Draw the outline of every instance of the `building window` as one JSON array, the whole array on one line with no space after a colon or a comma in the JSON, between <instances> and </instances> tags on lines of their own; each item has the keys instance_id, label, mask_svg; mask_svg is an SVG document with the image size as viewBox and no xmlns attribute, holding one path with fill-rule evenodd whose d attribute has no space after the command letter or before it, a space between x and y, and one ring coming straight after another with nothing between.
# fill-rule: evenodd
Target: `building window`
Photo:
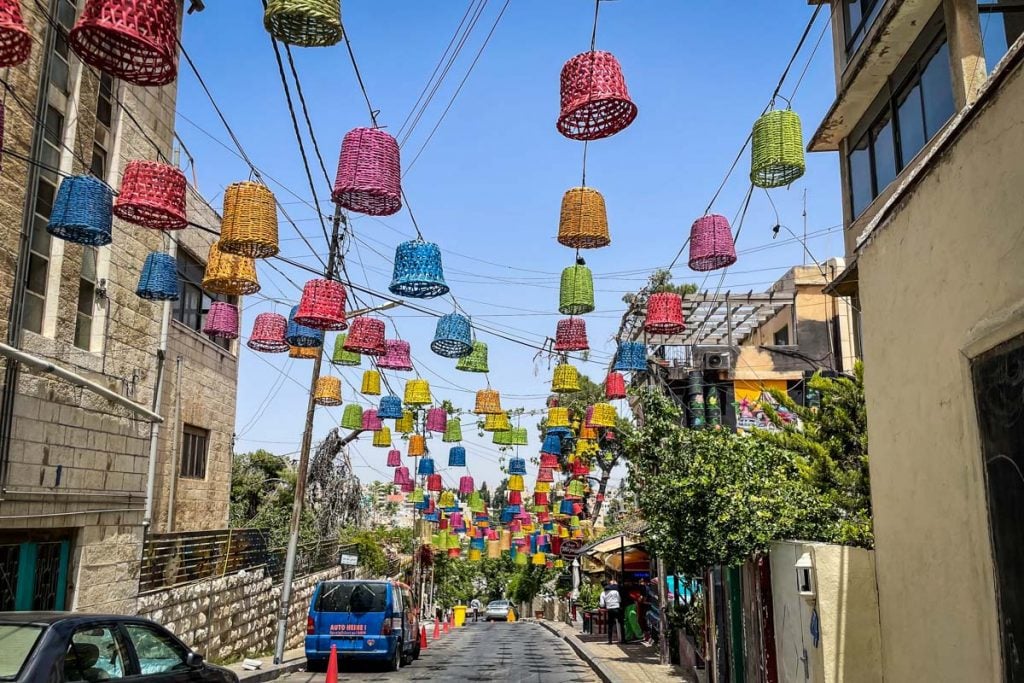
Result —
<instances>
[{"instance_id":1,"label":"building window","mask_svg":"<svg viewBox=\"0 0 1024 683\"><path fill-rule=\"evenodd\" d=\"M74 25L77 11L75 0L58 0L57 13L57 23L60 28L56 32L54 43L54 55L55 59L51 60L50 81L64 95L70 94L70 50L68 40L68 34Z\"/></svg>"},{"instance_id":2,"label":"building window","mask_svg":"<svg viewBox=\"0 0 1024 683\"><path fill-rule=\"evenodd\" d=\"M183 428L181 458L179 474L181 478L205 479L208 448L209 431L186 424Z\"/></svg>"},{"instance_id":3,"label":"building window","mask_svg":"<svg viewBox=\"0 0 1024 683\"><path fill-rule=\"evenodd\" d=\"M987 66L990 71L999 62L1011 46L1024 31L1024 0L979 0L979 10L984 52Z\"/></svg>"},{"instance_id":4,"label":"building window","mask_svg":"<svg viewBox=\"0 0 1024 683\"><path fill-rule=\"evenodd\" d=\"M877 16L885 0L843 0L844 20L847 57L851 56L856 52Z\"/></svg>"},{"instance_id":5,"label":"building window","mask_svg":"<svg viewBox=\"0 0 1024 683\"><path fill-rule=\"evenodd\" d=\"M773 333L773 344L777 346L784 346L789 345L789 329L788 325L785 325Z\"/></svg>"},{"instance_id":6,"label":"building window","mask_svg":"<svg viewBox=\"0 0 1024 683\"><path fill-rule=\"evenodd\" d=\"M113 96L114 82L113 77L106 73L101 73L100 78L96 114L97 122L105 127L109 130L112 126L113 114L113 106L114 100Z\"/></svg>"},{"instance_id":7,"label":"building window","mask_svg":"<svg viewBox=\"0 0 1024 683\"><path fill-rule=\"evenodd\" d=\"M972 364L975 400L987 489L988 518L995 562L996 593L1004 654L1004 680L1024 680L1024 657L1012 656L1024 641L1024 592L1020 588L1020 577L1024 575L1024 537L1021 533L1019 521L1024 517L1024 478L1020 475L1024 469L1024 403L1020 400L1024 387L1024 335L999 346L978 358Z\"/></svg>"},{"instance_id":8,"label":"building window","mask_svg":"<svg viewBox=\"0 0 1024 683\"><path fill-rule=\"evenodd\" d=\"M77 307L74 346L90 351L96 292L96 272L97 248L85 246L82 251L82 260Z\"/></svg>"},{"instance_id":9,"label":"building window","mask_svg":"<svg viewBox=\"0 0 1024 683\"><path fill-rule=\"evenodd\" d=\"M944 32L929 41L923 51L913 52L901 66L850 138L854 143L848 147L846 158L849 183L849 199L853 217L858 217L913 159L955 112L947 43Z\"/></svg>"},{"instance_id":10,"label":"building window","mask_svg":"<svg viewBox=\"0 0 1024 683\"><path fill-rule=\"evenodd\" d=\"M179 298L173 305L173 318L197 332L202 333L208 311L213 301L225 301L237 305L237 297L205 293L201 287L205 266L183 249L179 249L176 255L179 281ZM226 349L230 349L230 340L209 338L212 342Z\"/></svg>"},{"instance_id":11,"label":"building window","mask_svg":"<svg viewBox=\"0 0 1024 683\"><path fill-rule=\"evenodd\" d=\"M64 131L64 117L56 108L48 106L45 115L40 169L38 179L33 218L34 223L30 248L23 325L25 329L38 333L42 332L42 326L47 288L51 241L50 235L46 230L59 181L57 171Z\"/></svg>"}]
</instances>

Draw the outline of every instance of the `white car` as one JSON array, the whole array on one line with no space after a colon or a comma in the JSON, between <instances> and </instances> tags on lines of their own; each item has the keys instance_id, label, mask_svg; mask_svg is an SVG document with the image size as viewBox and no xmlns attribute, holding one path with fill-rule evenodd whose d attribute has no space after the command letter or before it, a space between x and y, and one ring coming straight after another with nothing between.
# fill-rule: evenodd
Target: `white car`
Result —
<instances>
[{"instance_id":1,"label":"white car","mask_svg":"<svg viewBox=\"0 0 1024 683\"><path fill-rule=\"evenodd\" d=\"M491 601L487 606L484 615L485 621L489 622L495 620L508 621L510 611L512 610L512 606L510 602L506 600Z\"/></svg>"}]
</instances>

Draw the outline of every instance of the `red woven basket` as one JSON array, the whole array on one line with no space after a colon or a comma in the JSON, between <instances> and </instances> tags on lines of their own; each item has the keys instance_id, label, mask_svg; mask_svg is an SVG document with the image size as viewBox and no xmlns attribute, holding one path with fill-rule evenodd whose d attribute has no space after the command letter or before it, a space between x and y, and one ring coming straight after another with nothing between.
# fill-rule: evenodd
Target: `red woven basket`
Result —
<instances>
[{"instance_id":1,"label":"red woven basket","mask_svg":"<svg viewBox=\"0 0 1024 683\"><path fill-rule=\"evenodd\" d=\"M121 219L143 227L162 230L178 230L187 227L186 208L186 178L179 168L166 164L143 160L132 160L127 164L113 211Z\"/></svg>"},{"instance_id":2,"label":"red woven basket","mask_svg":"<svg viewBox=\"0 0 1024 683\"><path fill-rule=\"evenodd\" d=\"M275 313L262 313L256 316L252 332L246 346L256 351L271 353L280 353L289 351L289 346L285 339L287 324L287 320L283 315Z\"/></svg>"},{"instance_id":3,"label":"red woven basket","mask_svg":"<svg viewBox=\"0 0 1024 683\"><path fill-rule=\"evenodd\" d=\"M683 331L685 327L682 306L682 298L679 294L672 292L660 292L651 295L648 300L646 316L643 329L650 334L677 334Z\"/></svg>"},{"instance_id":4,"label":"red woven basket","mask_svg":"<svg viewBox=\"0 0 1024 683\"><path fill-rule=\"evenodd\" d=\"M177 0L87 0L84 10L68 37L71 47L83 62L130 83L142 86L162 86L173 82L177 75L178 35Z\"/></svg>"},{"instance_id":5,"label":"red woven basket","mask_svg":"<svg viewBox=\"0 0 1024 683\"><path fill-rule=\"evenodd\" d=\"M302 296L297 310L294 319L297 324L317 329L337 331L346 329L348 325L345 315L345 307L347 296L345 288L340 282L326 279L314 279L305 283Z\"/></svg>"},{"instance_id":6,"label":"red woven basket","mask_svg":"<svg viewBox=\"0 0 1024 683\"><path fill-rule=\"evenodd\" d=\"M736 262L737 258L734 241L728 220L723 216L715 214L710 214L701 217L694 222L691 229L689 258L688 265L692 270L704 272L723 268L731 265Z\"/></svg>"},{"instance_id":7,"label":"red woven basket","mask_svg":"<svg viewBox=\"0 0 1024 683\"><path fill-rule=\"evenodd\" d=\"M24 62L30 54L32 41L31 36L24 23L21 12L19 0L0 0L0 67L16 66Z\"/></svg>"},{"instance_id":8,"label":"red woven basket","mask_svg":"<svg viewBox=\"0 0 1024 683\"><path fill-rule=\"evenodd\" d=\"M605 386L606 398L612 400L625 398L627 394L626 390L624 377L621 373L615 372L610 372L606 378Z\"/></svg>"},{"instance_id":9,"label":"red woven basket","mask_svg":"<svg viewBox=\"0 0 1024 683\"><path fill-rule=\"evenodd\" d=\"M386 353L385 338L385 325L383 320L361 316L352 320L343 348L346 350L366 355L381 356Z\"/></svg>"},{"instance_id":10,"label":"red woven basket","mask_svg":"<svg viewBox=\"0 0 1024 683\"><path fill-rule=\"evenodd\" d=\"M571 317L557 321L555 342L553 347L555 351L581 351L589 349L585 320L577 317Z\"/></svg>"},{"instance_id":11,"label":"red woven basket","mask_svg":"<svg viewBox=\"0 0 1024 683\"><path fill-rule=\"evenodd\" d=\"M374 128L355 128L345 135L342 144L337 175L332 195L333 201L347 209L370 215L381 216L393 215L401 209L400 164L400 154L398 144L394 137L382 130Z\"/></svg>"},{"instance_id":12,"label":"red woven basket","mask_svg":"<svg viewBox=\"0 0 1024 683\"><path fill-rule=\"evenodd\" d=\"M591 51L576 56L564 64L561 74L561 110L557 122L558 131L570 139L585 141L601 139L616 134L630 125L637 116L637 108L629 96L620 64L611 53L600 51Z\"/></svg>"}]
</instances>

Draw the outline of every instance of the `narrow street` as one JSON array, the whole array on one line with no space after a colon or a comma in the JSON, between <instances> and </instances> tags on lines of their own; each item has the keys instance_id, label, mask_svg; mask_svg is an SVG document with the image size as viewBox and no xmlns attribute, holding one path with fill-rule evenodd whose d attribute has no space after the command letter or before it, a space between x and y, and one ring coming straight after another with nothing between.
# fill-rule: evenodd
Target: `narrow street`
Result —
<instances>
[{"instance_id":1,"label":"narrow street","mask_svg":"<svg viewBox=\"0 0 1024 683\"><path fill-rule=\"evenodd\" d=\"M594 682L599 680L587 664L580 660L568 645L541 625L526 622L511 623L470 623L431 643L416 662L396 673L383 670L383 664L342 662L339 674L339 680L394 681L490 681L546 683ZM325 681L325 674L301 672L278 679L290 683L319 683Z\"/></svg>"}]
</instances>

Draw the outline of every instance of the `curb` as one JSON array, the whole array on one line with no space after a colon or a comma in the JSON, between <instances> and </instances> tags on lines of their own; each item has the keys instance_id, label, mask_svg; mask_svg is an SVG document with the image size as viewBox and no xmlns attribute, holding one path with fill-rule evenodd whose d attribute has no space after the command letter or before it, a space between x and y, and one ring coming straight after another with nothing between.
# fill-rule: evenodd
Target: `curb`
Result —
<instances>
[{"instance_id":1,"label":"curb","mask_svg":"<svg viewBox=\"0 0 1024 683\"><path fill-rule=\"evenodd\" d=\"M306 661L304 657L299 659L286 662L280 665L274 665L273 668L250 671L235 671L240 683L262 683L275 680L279 677L305 669L306 665Z\"/></svg>"},{"instance_id":2,"label":"curb","mask_svg":"<svg viewBox=\"0 0 1024 683\"><path fill-rule=\"evenodd\" d=\"M568 643L580 658L587 663L604 683L624 683L621 679L588 653L579 639L572 635L561 633L552 626L544 621L535 621L555 635Z\"/></svg>"}]
</instances>

